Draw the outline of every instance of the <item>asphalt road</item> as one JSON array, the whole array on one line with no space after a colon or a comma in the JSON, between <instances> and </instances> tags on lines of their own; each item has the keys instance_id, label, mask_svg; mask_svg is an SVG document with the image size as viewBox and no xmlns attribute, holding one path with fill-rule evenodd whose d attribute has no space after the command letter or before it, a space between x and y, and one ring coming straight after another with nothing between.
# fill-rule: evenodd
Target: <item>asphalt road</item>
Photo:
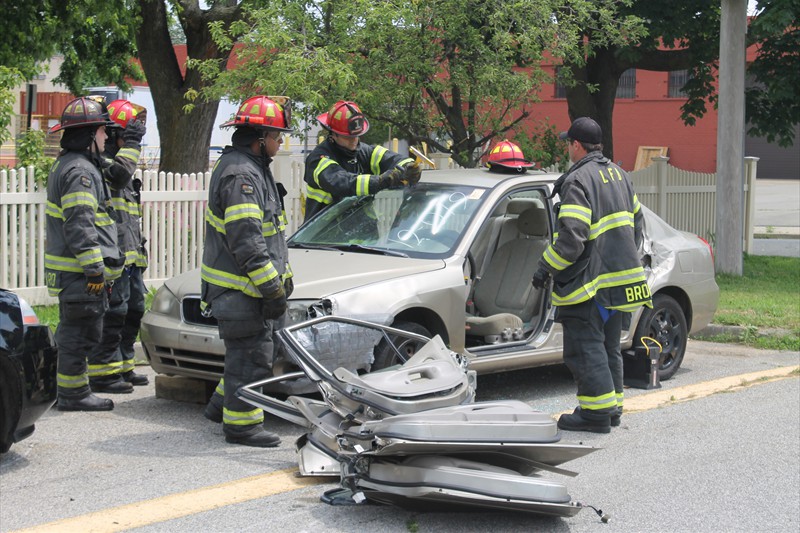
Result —
<instances>
[{"instance_id":1,"label":"asphalt road","mask_svg":"<svg viewBox=\"0 0 800 533\"><path fill-rule=\"evenodd\" d=\"M577 478L556 477L565 482L573 499L602 508L612 519L606 525L588 508L568 520L519 513L419 512L374 505L332 507L320 502L318 496L338 483L314 478L295 479L296 460L293 442L303 430L279 419L269 418L266 424L283 437L278 449L261 450L225 444L220 427L202 418L202 406L154 398L153 384L128 395L114 397L118 408L108 413L61 413L54 410L44 416L32 437L16 445L0 459L0 531L9 532L31 527L33 531L239 532L439 532L492 531L649 532L798 531L800 527L800 381L798 353L754 350L740 346L691 341L682 369L659 390L626 390L626 410L622 426L608 435L565 433L562 440L591 444L602 449L563 466L581 472ZM561 366L479 377L479 400L516 398L554 415L574 406L574 386L568 371Z\"/></svg>"}]
</instances>

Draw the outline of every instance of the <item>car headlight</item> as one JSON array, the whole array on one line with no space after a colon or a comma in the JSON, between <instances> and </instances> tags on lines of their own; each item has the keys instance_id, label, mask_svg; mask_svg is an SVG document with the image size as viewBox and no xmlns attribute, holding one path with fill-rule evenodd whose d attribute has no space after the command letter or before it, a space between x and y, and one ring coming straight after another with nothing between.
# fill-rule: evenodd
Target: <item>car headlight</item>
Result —
<instances>
[{"instance_id":1,"label":"car headlight","mask_svg":"<svg viewBox=\"0 0 800 533\"><path fill-rule=\"evenodd\" d=\"M292 325L310 319L331 314L330 303L326 300L321 301L317 300L289 300L288 305L286 319L286 325Z\"/></svg>"},{"instance_id":2,"label":"car headlight","mask_svg":"<svg viewBox=\"0 0 800 533\"><path fill-rule=\"evenodd\" d=\"M179 302L177 298L166 286L162 285L157 291L153 299L150 310L156 313L178 317L180 316L179 307Z\"/></svg>"}]
</instances>

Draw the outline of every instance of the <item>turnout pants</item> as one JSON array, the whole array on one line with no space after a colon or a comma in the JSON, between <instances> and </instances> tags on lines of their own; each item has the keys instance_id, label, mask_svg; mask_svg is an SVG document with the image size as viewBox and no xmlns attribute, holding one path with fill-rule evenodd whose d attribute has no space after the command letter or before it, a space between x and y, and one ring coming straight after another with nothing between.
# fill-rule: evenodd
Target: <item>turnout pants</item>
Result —
<instances>
[{"instance_id":1,"label":"turnout pants","mask_svg":"<svg viewBox=\"0 0 800 533\"><path fill-rule=\"evenodd\" d=\"M590 300L573 306L563 306L558 309L557 321L562 324L564 335L564 361L571 372L577 385L577 397L582 416L588 419L599 419L607 417L623 407L623 365L620 344L622 325L625 313L617 311L605 320L595 301Z\"/></svg>"},{"instance_id":2,"label":"turnout pants","mask_svg":"<svg viewBox=\"0 0 800 533\"><path fill-rule=\"evenodd\" d=\"M119 349L121 334L128 308L128 302L130 291L130 285L129 268L125 268L119 278L110 286L109 307L104 317L100 342L95 352L90 355L88 362L88 372L91 383L96 384L108 384L122 379L123 366Z\"/></svg>"},{"instance_id":3,"label":"turnout pants","mask_svg":"<svg viewBox=\"0 0 800 533\"><path fill-rule=\"evenodd\" d=\"M55 339L58 349L58 367L57 384L59 397L82 398L90 393L87 369L87 357L91 354L96 353L102 333L104 314L108 307L108 294L103 290L100 295L94 296L86 293L86 279L83 274L63 272L59 274L62 289L59 295L59 323L55 335Z\"/></svg>"},{"instance_id":4,"label":"turnout pants","mask_svg":"<svg viewBox=\"0 0 800 533\"><path fill-rule=\"evenodd\" d=\"M226 349L223 379L217 387L210 401L216 407L222 406L224 434L232 436L248 436L262 431L264 416L262 409L256 408L236 397L235 393L242 385L270 377L273 363L275 321L263 319L261 308L261 300L247 296L240 292L231 290L222 294L212 302L212 311L219 323L220 336L224 342Z\"/></svg>"},{"instance_id":5,"label":"turnout pants","mask_svg":"<svg viewBox=\"0 0 800 533\"><path fill-rule=\"evenodd\" d=\"M129 272L129 298L127 304L127 312L124 317L124 322L121 331L121 336L119 344L120 359L122 364L123 377L134 371L135 361L134 344L138 335L145 307L145 287L143 281L143 268L131 265Z\"/></svg>"}]
</instances>

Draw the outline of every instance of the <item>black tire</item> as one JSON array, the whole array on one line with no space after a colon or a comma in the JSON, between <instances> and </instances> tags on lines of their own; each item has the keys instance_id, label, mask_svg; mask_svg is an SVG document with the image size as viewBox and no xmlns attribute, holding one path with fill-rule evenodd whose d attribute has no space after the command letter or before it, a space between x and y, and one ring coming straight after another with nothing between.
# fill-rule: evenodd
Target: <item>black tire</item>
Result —
<instances>
[{"instance_id":1,"label":"black tire","mask_svg":"<svg viewBox=\"0 0 800 533\"><path fill-rule=\"evenodd\" d=\"M372 366L372 370L378 370L390 367L394 365L402 364L409 358L415 354L418 349L426 343L405 337L392 336L392 340L399 350L404 359L400 359L393 349L384 339L376 346L374 354L374 362ZM413 322L397 321L391 325L391 327L424 336L430 338L431 334L427 329L419 324Z\"/></svg>"},{"instance_id":2,"label":"black tire","mask_svg":"<svg viewBox=\"0 0 800 533\"><path fill-rule=\"evenodd\" d=\"M640 345L640 338L644 336L653 338L661 344L662 348L659 366L659 380L666 380L671 379L680 367L686 350L688 337L688 328L686 319L682 309L675 299L665 294L656 294L653 299L653 309L645 308L638 323L633 341L634 346Z\"/></svg>"}]
</instances>

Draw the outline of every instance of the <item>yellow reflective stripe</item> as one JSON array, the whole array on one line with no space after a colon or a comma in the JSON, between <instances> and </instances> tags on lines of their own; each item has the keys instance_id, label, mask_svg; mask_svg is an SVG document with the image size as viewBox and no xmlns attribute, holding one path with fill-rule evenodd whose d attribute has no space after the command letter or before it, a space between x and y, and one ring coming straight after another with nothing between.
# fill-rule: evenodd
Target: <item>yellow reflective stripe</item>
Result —
<instances>
[{"instance_id":1,"label":"yellow reflective stripe","mask_svg":"<svg viewBox=\"0 0 800 533\"><path fill-rule=\"evenodd\" d=\"M562 204L559 210L558 218L574 218L580 220L588 225L591 225L591 220L592 212L589 208L575 204Z\"/></svg>"},{"instance_id":2,"label":"yellow reflective stripe","mask_svg":"<svg viewBox=\"0 0 800 533\"><path fill-rule=\"evenodd\" d=\"M100 248L94 248L84 252L78 253L76 257L79 263L84 266L95 264L103 261L102 254Z\"/></svg>"},{"instance_id":3,"label":"yellow reflective stripe","mask_svg":"<svg viewBox=\"0 0 800 533\"><path fill-rule=\"evenodd\" d=\"M624 393L625 392L617 392L616 394L616 398L617 406L621 408L623 407Z\"/></svg>"},{"instance_id":4,"label":"yellow reflective stripe","mask_svg":"<svg viewBox=\"0 0 800 533\"><path fill-rule=\"evenodd\" d=\"M116 211L120 211L129 213L132 215L137 215L139 212L139 206L135 202L131 202L121 197L112 197L111 201L113 207Z\"/></svg>"},{"instance_id":5,"label":"yellow reflective stripe","mask_svg":"<svg viewBox=\"0 0 800 533\"><path fill-rule=\"evenodd\" d=\"M388 150L384 147L379 145L380 146L376 146L371 155L370 164L371 172L374 174L381 174L380 163L383 156Z\"/></svg>"},{"instance_id":6,"label":"yellow reflective stripe","mask_svg":"<svg viewBox=\"0 0 800 533\"><path fill-rule=\"evenodd\" d=\"M274 223L270 221L262 222L262 235L266 237L272 236L278 233L279 229L275 227ZM281 229L282 231L282 226Z\"/></svg>"},{"instance_id":7,"label":"yellow reflective stripe","mask_svg":"<svg viewBox=\"0 0 800 533\"><path fill-rule=\"evenodd\" d=\"M95 217L95 226L101 227L115 224L114 220L110 216L107 212L96 212Z\"/></svg>"},{"instance_id":8,"label":"yellow reflective stripe","mask_svg":"<svg viewBox=\"0 0 800 533\"><path fill-rule=\"evenodd\" d=\"M263 409L258 408L249 411L235 411L227 408L223 408L223 423L230 425L254 425L263 423L264 419Z\"/></svg>"},{"instance_id":9,"label":"yellow reflective stripe","mask_svg":"<svg viewBox=\"0 0 800 533\"><path fill-rule=\"evenodd\" d=\"M617 212L604 217L594 224L591 224L589 240L595 239L600 235L609 230L620 227L627 226L633 227L633 213L625 212Z\"/></svg>"},{"instance_id":10,"label":"yellow reflective stripe","mask_svg":"<svg viewBox=\"0 0 800 533\"><path fill-rule=\"evenodd\" d=\"M122 362L114 362L110 363L97 365L89 364L88 367L88 373L89 377L97 377L118 374L122 372Z\"/></svg>"},{"instance_id":11,"label":"yellow reflective stripe","mask_svg":"<svg viewBox=\"0 0 800 533\"><path fill-rule=\"evenodd\" d=\"M332 195L324 190L313 188L309 185L307 185L307 198L318 202L326 205L332 203Z\"/></svg>"},{"instance_id":12,"label":"yellow reflective stripe","mask_svg":"<svg viewBox=\"0 0 800 533\"><path fill-rule=\"evenodd\" d=\"M264 266L248 273L248 275L255 285L259 286L270 281L278 276L278 273L271 261Z\"/></svg>"},{"instance_id":13,"label":"yellow reflective stripe","mask_svg":"<svg viewBox=\"0 0 800 533\"><path fill-rule=\"evenodd\" d=\"M132 357L131 359L126 359L122 361L122 372L125 373L132 371L135 369L135 361Z\"/></svg>"},{"instance_id":14,"label":"yellow reflective stripe","mask_svg":"<svg viewBox=\"0 0 800 533\"><path fill-rule=\"evenodd\" d=\"M573 305L587 300L593 297L600 289L626 285L639 281L643 283L646 279L644 271L642 267L636 267L627 270L602 274L566 296L560 296L554 293L552 295L552 300L553 304L558 306L569 305ZM624 304L625 305L612 307L623 311L622 307L634 309L643 304L638 304L634 305Z\"/></svg>"},{"instance_id":15,"label":"yellow reflective stripe","mask_svg":"<svg viewBox=\"0 0 800 533\"><path fill-rule=\"evenodd\" d=\"M327 158L321 158L316 168L313 173L313 178L317 185L321 185L318 178L322 171L328 167L335 164L338 165L333 159Z\"/></svg>"},{"instance_id":16,"label":"yellow reflective stripe","mask_svg":"<svg viewBox=\"0 0 800 533\"><path fill-rule=\"evenodd\" d=\"M61 388L77 388L84 387L89 385L89 379L87 374L71 375L57 373L57 386Z\"/></svg>"},{"instance_id":17,"label":"yellow reflective stripe","mask_svg":"<svg viewBox=\"0 0 800 533\"><path fill-rule=\"evenodd\" d=\"M210 208L206 208L205 221L215 230L220 233L224 235L226 234L226 230L222 219L214 215Z\"/></svg>"},{"instance_id":18,"label":"yellow reflective stripe","mask_svg":"<svg viewBox=\"0 0 800 533\"><path fill-rule=\"evenodd\" d=\"M263 212L257 204L238 204L226 208L224 215L224 224L226 225L235 221L247 218L255 218L259 220L263 219Z\"/></svg>"},{"instance_id":19,"label":"yellow reflective stripe","mask_svg":"<svg viewBox=\"0 0 800 533\"><path fill-rule=\"evenodd\" d=\"M222 378L218 383L215 389L216 393L222 396L224 396L224 378Z\"/></svg>"},{"instance_id":20,"label":"yellow reflective stripe","mask_svg":"<svg viewBox=\"0 0 800 533\"><path fill-rule=\"evenodd\" d=\"M104 276L106 280L113 280L117 279L121 276L125 266L121 266L117 268L108 266L105 266L104 271Z\"/></svg>"},{"instance_id":21,"label":"yellow reflective stripe","mask_svg":"<svg viewBox=\"0 0 800 533\"><path fill-rule=\"evenodd\" d=\"M616 394L615 391L614 391L598 396L587 396L577 395L578 402L581 409L592 410L608 409L617 406Z\"/></svg>"},{"instance_id":22,"label":"yellow reflective stripe","mask_svg":"<svg viewBox=\"0 0 800 533\"><path fill-rule=\"evenodd\" d=\"M46 209L45 211L46 215L63 220L64 220L63 211L58 205L52 202L48 201L46 204Z\"/></svg>"},{"instance_id":23,"label":"yellow reflective stripe","mask_svg":"<svg viewBox=\"0 0 800 533\"><path fill-rule=\"evenodd\" d=\"M85 271L77 259L69 257L63 257L50 254L45 254L45 268L52 270L82 273Z\"/></svg>"},{"instance_id":24,"label":"yellow reflective stripe","mask_svg":"<svg viewBox=\"0 0 800 533\"><path fill-rule=\"evenodd\" d=\"M639 212L640 210L641 205L636 194L634 192L633 201L633 212L634 214Z\"/></svg>"},{"instance_id":25,"label":"yellow reflective stripe","mask_svg":"<svg viewBox=\"0 0 800 533\"><path fill-rule=\"evenodd\" d=\"M397 166L402 167L408 164L414 163L415 160L412 158L408 158L401 160L397 165Z\"/></svg>"},{"instance_id":26,"label":"yellow reflective stripe","mask_svg":"<svg viewBox=\"0 0 800 533\"><path fill-rule=\"evenodd\" d=\"M553 268L558 271L561 271L573 264L573 263L566 260L557 253L551 244L546 249L543 255L544 260Z\"/></svg>"},{"instance_id":27,"label":"yellow reflective stripe","mask_svg":"<svg viewBox=\"0 0 800 533\"><path fill-rule=\"evenodd\" d=\"M293 273L291 267L288 262L285 265L285 270L283 275L282 276L282 280L286 281L285 280L293 277Z\"/></svg>"},{"instance_id":28,"label":"yellow reflective stripe","mask_svg":"<svg viewBox=\"0 0 800 533\"><path fill-rule=\"evenodd\" d=\"M117 152L117 156L133 161L134 163L138 163L140 155L140 150L135 148L127 147L123 147Z\"/></svg>"},{"instance_id":29,"label":"yellow reflective stripe","mask_svg":"<svg viewBox=\"0 0 800 533\"><path fill-rule=\"evenodd\" d=\"M260 299L261 295L256 289L249 277L240 276L228 273L221 270L215 269L203 264L201 267L201 278L207 282L222 287L242 291L243 293Z\"/></svg>"},{"instance_id":30,"label":"yellow reflective stripe","mask_svg":"<svg viewBox=\"0 0 800 533\"><path fill-rule=\"evenodd\" d=\"M356 180L356 196L364 196L369 195L369 181L371 176L367 174L363 174L361 175L357 175Z\"/></svg>"},{"instance_id":31,"label":"yellow reflective stripe","mask_svg":"<svg viewBox=\"0 0 800 533\"><path fill-rule=\"evenodd\" d=\"M93 194L89 192L78 192L67 194L61 197L61 202L62 210L80 205L88 205L94 209L98 206L98 202Z\"/></svg>"}]
</instances>

